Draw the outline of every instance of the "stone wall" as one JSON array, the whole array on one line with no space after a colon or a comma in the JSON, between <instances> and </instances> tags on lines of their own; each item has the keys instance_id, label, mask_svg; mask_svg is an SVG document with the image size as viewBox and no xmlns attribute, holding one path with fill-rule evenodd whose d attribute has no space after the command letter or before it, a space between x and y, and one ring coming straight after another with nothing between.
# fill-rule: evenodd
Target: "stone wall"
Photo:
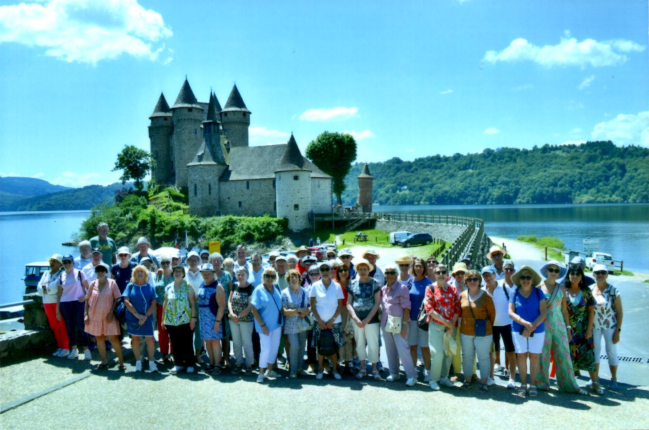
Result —
<instances>
[{"instance_id":1,"label":"stone wall","mask_svg":"<svg viewBox=\"0 0 649 430\"><path fill-rule=\"evenodd\" d=\"M432 237L444 240L452 243L466 228L466 226L460 225L437 224L433 224L414 222L406 222L392 221L376 220L376 229L390 232L401 231L409 231L412 233L429 233Z\"/></svg>"},{"instance_id":2,"label":"stone wall","mask_svg":"<svg viewBox=\"0 0 649 430\"><path fill-rule=\"evenodd\" d=\"M25 330L10 332L0 335L0 359L4 364L44 354L49 354L56 349L56 343L54 335L49 326L46 315L43 308L42 297L36 293L32 293L24 296L24 300L33 300L33 303L24 306L24 322Z\"/></svg>"},{"instance_id":3,"label":"stone wall","mask_svg":"<svg viewBox=\"0 0 649 430\"><path fill-rule=\"evenodd\" d=\"M236 111L223 111L221 114L223 128L226 136L232 147L245 147L249 146L249 133L250 115L248 112Z\"/></svg>"},{"instance_id":4,"label":"stone wall","mask_svg":"<svg viewBox=\"0 0 649 430\"><path fill-rule=\"evenodd\" d=\"M151 118L151 124L149 127L149 132L151 152L154 162L154 170L153 175L157 184L168 184L173 175L172 168L173 170L171 148L172 124L172 117L169 115L165 116L155 117Z\"/></svg>"},{"instance_id":5,"label":"stone wall","mask_svg":"<svg viewBox=\"0 0 649 430\"><path fill-rule=\"evenodd\" d=\"M221 182L219 191L221 214L228 214L246 216L261 216L265 214L275 216L276 212L275 202L276 196L276 190L273 185L274 179L260 179L258 180L253 180L231 181Z\"/></svg>"},{"instance_id":6,"label":"stone wall","mask_svg":"<svg viewBox=\"0 0 649 430\"><path fill-rule=\"evenodd\" d=\"M187 166L193 159L197 152L199 147L203 140L203 133L201 128L202 120L202 109L198 107L189 108L184 107L173 109L173 121L174 129L172 139L174 162L174 166L176 177L176 187L188 187L188 175Z\"/></svg>"},{"instance_id":7,"label":"stone wall","mask_svg":"<svg viewBox=\"0 0 649 430\"><path fill-rule=\"evenodd\" d=\"M332 180L327 178L311 178L312 209L314 213L331 213L332 199Z\"/></svg>"},{"instance_id":8,"label":"stone wall","mask_svg":"<svg viewBox=\"0 0 649 430\"><path fill-rule=\"evenodd\" d=\"M284 171L286 172L276 172L277 218L287 218L289 223L289 229L296 231L309 228L310 223L307 215L311 211L312 205L311 171Z\"/></svg>"},{"instance_id":9,"label":"stone wall","mask_svg":"<svg viewBox=\"0 0 649 430\"><path fill-rule=\"evenodd\" d=\"M216 216L220 210L219 203L219 177L227 167L213 164L211 165L193 165L188 168L188 179L189 185L188 189L190 213L199 216Z\"/></svg>"}]
</instances>

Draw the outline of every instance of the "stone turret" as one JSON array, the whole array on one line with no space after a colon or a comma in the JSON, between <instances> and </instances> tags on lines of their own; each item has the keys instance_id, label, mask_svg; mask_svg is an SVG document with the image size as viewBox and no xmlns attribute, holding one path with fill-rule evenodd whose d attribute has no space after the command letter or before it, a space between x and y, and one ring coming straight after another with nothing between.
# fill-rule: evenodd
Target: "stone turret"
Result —
<instances>
[{"instance_id":1,"label":"stone turret","mask_svg":"<svg viewBox=\"0 0 649 430\"><path fill-rule=\"evenodd\" d=\"M358 203L363 213L372 213L373 195L373 177L370 172L369 167L366 163L361 173L358 177L357 175L358 183Z\"/></svg>"},{"instance_id":2,"label":"stone turret","mask_svg":"<svg viewBox=\"0 0 649 430\"><path fill-rule=\"evenodd\" d=\"M309 222L308 215L312 207L311 200L311 170L307 168L293 135L291 135L282 158L275 172L276 182L276 205L278 218L287 218L289 223L289 228L294 231L301 230L309 227Z\"/></svg>"},{"instance_id":3,"label":"stone turret","mask_svg":"<svg viewBox=\"0 0 649 430\"><path fill-rule=\"evenodd\" d=\"M175 183L177 187L188 187L188 179L187 164L190 163L200 147L203 140L203 134L200 129L203 115L203 109L197 100L189 84L187 78L180 91L173 107L171 108L174 128L172 142L174 165L176 174Z\"/></svg>"},{"instance_id":4,"label":"stone turret","mask_svg":"<svg viewBox=\"0 0 649 430\"><path fill-rule=\"evenodd\" d=\"M154 163L153 176L155 183L165 185L170 183L174 176L174 169L171 142L173 130L172 112L162 92L150 118L149 133L151 152Z\"/></svg>"},{"instance_id":5,"label":"stone turret","mask_svg":"<svg viewBox=\"0 0 649 430\"><path fill-rule=\"evenodd\" d=\"M225 134L232 147L249 147L249 138L250 112L247 108L235 83L229 96L225 106L221 113L221 120Z\"/></svg>"}]
</instances>

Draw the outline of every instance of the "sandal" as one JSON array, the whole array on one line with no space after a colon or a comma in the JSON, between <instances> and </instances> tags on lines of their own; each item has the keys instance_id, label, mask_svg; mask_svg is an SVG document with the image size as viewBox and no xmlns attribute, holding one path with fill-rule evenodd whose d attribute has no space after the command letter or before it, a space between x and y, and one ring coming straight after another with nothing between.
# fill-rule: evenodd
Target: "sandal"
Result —
<instances>
[{"instance_id":1,"label":"sandal","mask_svg":"<svg viewBox=\"0 0 649 430\"><path fill-rule=\"evenodd\" d=\"M536 397L537 395L537 387L532 385L532 386L529 387L528 391L528 395L531 397Z\"/></svg>"},{"instance_id":2,"label":"sandal","mask_svg":"<svg viewBox=\"0 0 649 430\"><path fill-rule=\"evenodd\" d=\"M489 390L487 384L481 384L480 389L479 387L479 391L484 392L488 392Z\"/></svg>"},{"instance_id":3,"label":"sandal","mask_svg":"<svg viewBox=\"0 0 649 430\"><path fill-rule=\"evenodd\" d=\"M107 370L108 368L108 364L106 363L100 363L96 368L96 370Z\"/></svg>"},{"instance_id":4,"label":"sandal","mask_svg":"<svg viewBox=\"0 0 649 430\"><path fill-rule=\"evenodd\" d=\"M124 371L126 370L126 366L124 364L120 364L118 367L119 372L120 371Z\"/></svg>"},{"instance_id":5,"label":"sandal","mask_svg":"<svg viewBox=\"0 0 649 430\"><path fill-rule=\"evenodd\" d=\"M360 370L356 375L356 379L361 380L366 376L366 371L364 370Z\"/></svg>"},{"instance_id":6,"label":"sandal","mask_svg":"<svg viewBox=\"0 0 649 430\"><path fill-rule=\"evenodd\" d=\"M525 397L527 393L527 392L526 388L522 385L517 388L517 394L521 396L521 397Z\"/></svg>"},{"instance_id":7,"label":"sandal","mask_svg":"<svg viewBox=\"0 0 649 430\"><path fill-rule=\"evenodd\" d=\"M466 381L462 384L461 388L467 390L465 389L469 389L471 387L471 383L470 381Z\"/></svg>"},{"instance_id":8,"label":"sandal","mask_svg":"<svg viewBox=\"0 0 649 430\"><path fill-rule=\"evenodd\" d=\"M577 394L587 396L589 396L589 392L585 389L584 388L580 388L578 392L577 393Z\"/></svg>"},{"instance_id":9,"label":"sandal","mask_svg":"<svg viewBox=\"0 0 649 430\"><path fill-rule=\"evenodd\" d=\"M598 383L594 383L591 388L593 392L599 395L603 395L604 394L604 390Z\"/></svg>"},{"instance_id":10,"label":"sandal","mask_svg":"<svg viewBox=\"0 0 649 430\"><path fill-rule=\"evenodd\" d=\"M380 381L381 379L380 373L378 371L374 371L373 374L373 379L376 381Z\"/></svg>"}]
</instances>

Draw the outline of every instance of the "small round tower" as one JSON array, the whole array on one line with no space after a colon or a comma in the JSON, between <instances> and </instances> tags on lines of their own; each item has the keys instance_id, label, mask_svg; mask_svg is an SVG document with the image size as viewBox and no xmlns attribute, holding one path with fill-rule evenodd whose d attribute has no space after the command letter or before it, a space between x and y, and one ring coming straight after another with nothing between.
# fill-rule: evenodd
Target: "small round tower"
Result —
<instances>
[{"instance_id":1,"label":"small round tower","mask_svg":"<svg viewBox=\"0 0 649 430\"><path fill-rule=\"evenodd\" d=\"M311 193L311 170L307 169L294 137L292 134L281 161L275 173L276 185L276 198L277 218L288 218L288 226L290 230L297 231L309 228L310 222L308 216L312 208Z\"/></svg>"},{"instance_id":2,"label":"small round tower","mask_svg":"<svg viewBox=\"0 0 649 430\"><path fill-rule=\"evenodd\" d=\"M358 177L357 175L358 183L358 205L363 213L372 213L373 195L373 177L370 172L369 168L366 163L361 173Z\"/></svg>"},{"instance_id":3,"label":"small round tower","mask_svg":"<svg viewBox=\"0 0 649 430\"><path fill-rule=\"evenodd\" d=\"M188 181L187 164L190 163L196 154L203 140L203 134L201 130L201 125L203 117L203 108L198 102L186 78L173 107L171 108L173 121L173 134L172 141L175 176L175 186L184 188L188 187Z\"/></svg>"},{"instance_id":4,"label":"small round tower","mask_svg":"<svg viewBox=\"0 0 649 430\"><path fill-rule=\"evenodd\" d=\"M249 129L251 112L247 108L235 84L229 96L225 106L221 113L221 122L226 136L232 147L249 147Z\"/></svg>"},{"instance_id":5,"label":"small round tower","mask_svg":"<svg viewBox=\"0 0 649 430\"><path fill-rule=\"evenodd\" d=\"M171 110L162 92L150 118L149 133L151 152L154 163L153 176L155 183L163 185L169 184L174 176L173 167L171 141L173 128L172 115Z\"/></svg>"}]
</instances>

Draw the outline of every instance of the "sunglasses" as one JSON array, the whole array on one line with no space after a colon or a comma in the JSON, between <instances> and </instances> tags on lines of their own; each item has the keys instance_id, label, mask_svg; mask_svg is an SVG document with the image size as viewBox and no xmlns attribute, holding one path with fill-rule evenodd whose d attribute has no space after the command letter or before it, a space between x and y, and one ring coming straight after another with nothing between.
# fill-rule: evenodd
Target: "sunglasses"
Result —
<instances>
[{"instance_id":1,"label":"sunglasses","mask_svg":"<svg viewBox=\"0 0 649 430\"><path fill-rule=\"evenodd\" d=\"M341 259L351 259L351 256L350 256L344 255L346 256L340 256Z\"/></svg>"},{"instance_id":2,"label":"sunglasses","mask_svg":"<svg viewBox=\"0 0 649 430\"><path fill-rule=\"evenodd\" d=\"M605 275L609 273L606 271L596 271L592 273L594 273L594 275Z\"/></svg>"},{"instance_id":3,"label":"sunglasses","mask_svg":"<svg viewBox=\"0 0 649 430\"><path fill-rule=\"evenodd\" d=\"M330 258L334 258L337 256L334 254L328 254L327 257Z\"/></svg>"},{"instance_id":4,"label":"sunglasses","mask_svg":"<svg viewBox=\"0 0 649 430\"><path fill-rule=\"evenodd\" d=\"M340 268L339 270L338 268L338 273L348 273L349 271L349 269L344 268Z\"/></svg>"},{"instance_id":5,"label":"sunglasses","mask_svg":"<svg viewBox=\"0 0 649 430\"><path fill-rule=\"evenodd\" d=\"M505 268L502 270L509 272L515 272L515 269L511 268Z\"/></svg>"},{"instance_id":6,"label":"sunglasses","mask_svg":"<svg viewBox=\"0 0 649 430\"><path fill-rule=\"evenodd\" d=\"M436 271L433 273L441 275L448 273L447 272L446 270L442 270L440 271Z\"/></svg>"},{"instance_id":7,"label":"sunglasses","mask_svg":"<svg viewBox=\"0 0 649 430\"><path fill-rule=\"evenodd\" d=\"M493 255L492 253L492 258L500 257L501 259L503 256L503 254L501 253L494 253Z\"/></svg>"},{"instance_id":8,"label":"sunglasses","mask_svg":"<svg viewBox=\"0 0 649 430\"><path fill-rule=\"evenodd\" d=\"M73 261L69 260L65 260L61 263L66 264L73 264Z\"/></svg>"},{"instance_id":9,"label":"sunglasses","mask_svg":"<svg viewBox=\"0 0 649 430\"><path fill-rule=\"evenodd\" d=\"M386 275L396 275L396 271L387 271L383 273Z\"/></svg>"},{"instance_id":10,"label":"sunglasses","mask_svg":"<svg viewBox=\"0 0 649 430\"><path fill-rule=\"evenodd\" d=\"M456 271L455 276L465 276L465 272L457 272Z\"/></svg>"},{"instance_id":11,"label":"sunglasses","mask_svg":"<svg viewBox=\"0 0 649 430\"><path fill-rule=\"evenodd\" d=\"M126 254L118 254L118 257L122 258L123 257L127 257L130 255Z\"/></svg>"},{"instance_id":12,"label":"sunglasses","mask_svg":"<svg viewBox=\"0 0 649 430\"><path fill-rule=\"evenodd\" d=\"M268 274L264 275L264 278L273 279L277 278L276 277L276 276L271 274Z\"/></svg>"},{"instance_id":13,"label":"sunglasses","mask_svg":"<svg viewBox=\"0 0 649 430\"><path fill-rule=\"evenodd\" d=\"M310 272L308 273L310 277L311 276L320 276L320 272L319 271L317 272Z\"/></svg>"},{"instance_id":14,"label":"sunglasses","mask_svg":"<svg viewBox=\"0 0 649 430\"><path fill-rule=\"evenodd\" d=\"M170 262L162 262L161 264L162 266L169 265L170 265Z\"/></svg>"},{"instance_id":15,"label":"sunglasses","mask_svg":"<svg viewBox=\"0 0 649 430\"><path fill-rule=\"evenodd\" d=\"M568 276L577 277L581 277L581 274L578 272L572 272L568 274L570 275Z\"/></svg>"},{"instance_id":16,"label":"sunglasses","mask_svg":"<svg viewBox=\"0 0 649 430\"><path fill-rule=\"evenodd\" d=\"M325 272L329 272L330 270L330 268L326 267L321 268L319 269L321 273Z\"/></svg>"},{"instance_id":17,"label":"sunglasses","mask_svg":"<svg viewBox=\"0 0 649 430\"><path fill-rule=\"evenodd\" d=\"M556 274L560 273L560 269L547 268L546 271L550 273L554 273Z\"/></svg>"},{"instance_id":18,"label":"sunglasses","mask_svg":"<svg viewBox=\"0 0 649 430\"><path fill-rule=\"evenodd\" d=\"M102 273L106 274L108 272L105 270L95 270L96 275L97 274Z\"/></svg>"},{"instance_id":19,"label":"sunglasses","mask_svg":"<svg viewBox=\"0 0 649 430\"><path fill-rule=\"evenodd\" d=\"M478 278L469 278L468 277L467 282L480 282L480 279Z\"/></svg>"},{"instance_id":20,"label":"sunglasses","mask_svg":"<svg viewBox=\"0 0 649 430\"><path fill-rule=\"evenodd\" d=\"M527 281L532 280L532 276L520 276L519 279L523 281Z\"/></svg>"},{"instance_id":21,"label":"sunglasses","mask_svg":"<svg viewBox=\"0 0 649 430\"><path fill-rule=\"evenodd\" d=\"M435 265L439 263L436 261L427 261L427 265Z\"/></svg>"}]
</instances>

